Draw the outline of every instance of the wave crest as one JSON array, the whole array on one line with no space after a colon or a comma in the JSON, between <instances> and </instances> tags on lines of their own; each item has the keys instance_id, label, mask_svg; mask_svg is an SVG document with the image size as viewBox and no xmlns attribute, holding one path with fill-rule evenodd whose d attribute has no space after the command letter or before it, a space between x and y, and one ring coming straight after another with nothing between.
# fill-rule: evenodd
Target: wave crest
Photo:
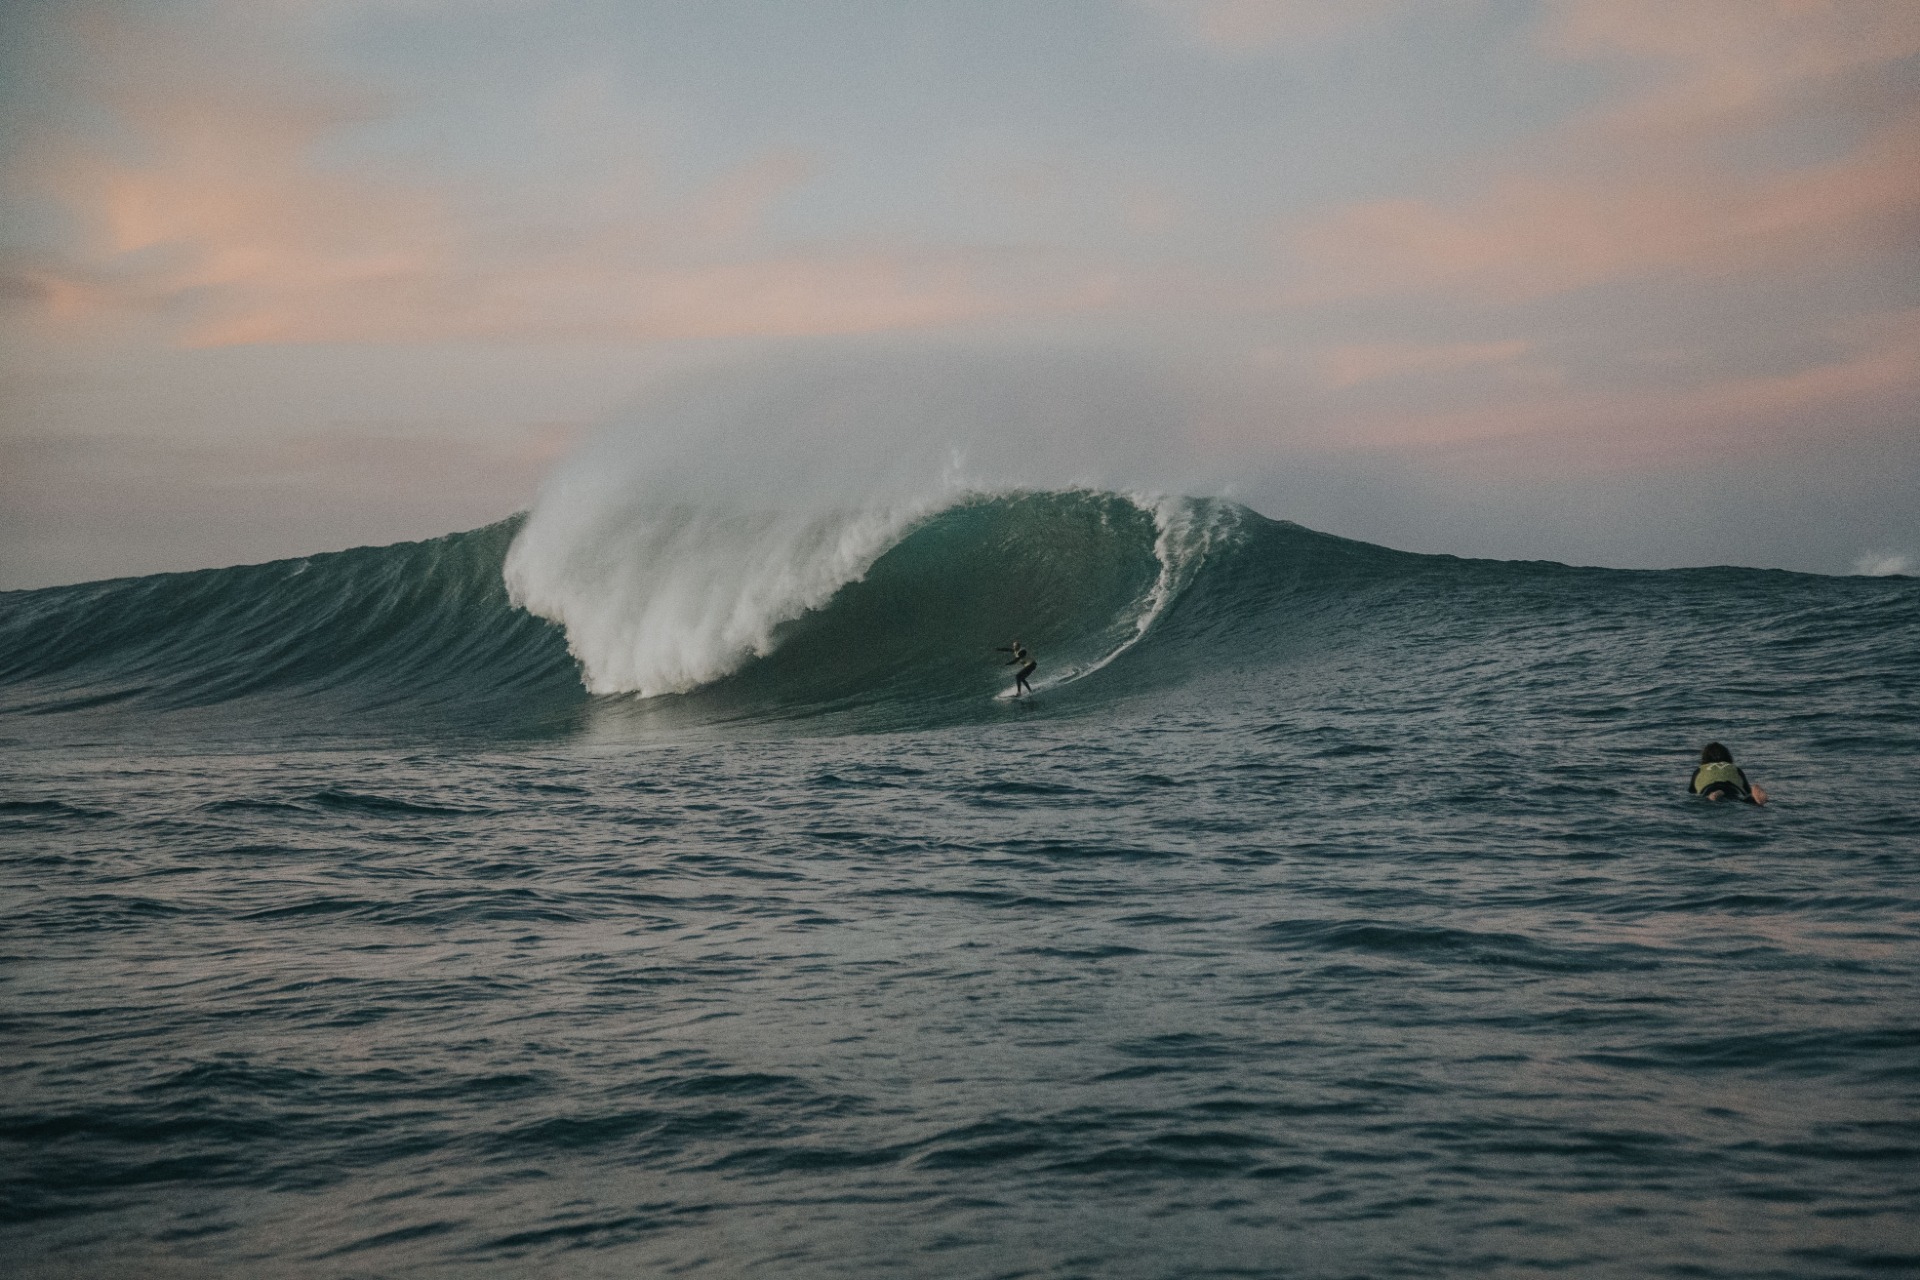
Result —
<instances>
[{"instance_id":1,"label":"wave crest","mask_svg":"<svg viewBox=\"0 0 1920 1280\"><path fill-rule=\"evenodd\" d=\"M836 663L831 646L811 656L816 664L868 682L907 667L927 676L942 650L958 649L966 663L992 674L978 645L1018 634L1051 647L1042 685L1057 685L1101 669L1140 640L1182 589L1232 519L1227 505L1087 491L985 493L952 492L858 508L795 509L545 501L521 528L506 558L504 576L513 603L563 627L587 689L596 694L678 695L721 680L774 653L802 619L828 608L845 588L864 581L884 555L900 560L866 600L841 601L845 624L815 619L807 630L817 649L825 633L856 660Z\"/></svg>"},{"instance_id":2,"label":"wave crest","mask_svg":"<svg viewBox=\"0 0 1920 1280\"><path fill-rule=\"evenodd\" d=\"M562 626L587 688L595 694L636 693L645 696L684 692L732 673L750 660L773 652L778 627L822 606L844 585L856 580L926 512L924 504L897 504L866 510L805 511L704 509L679 504L648 510L625 506L610 512L580 512L544 505L533 513L509 550L503 573L514 604Z\"/></svg>"}]
</instances>

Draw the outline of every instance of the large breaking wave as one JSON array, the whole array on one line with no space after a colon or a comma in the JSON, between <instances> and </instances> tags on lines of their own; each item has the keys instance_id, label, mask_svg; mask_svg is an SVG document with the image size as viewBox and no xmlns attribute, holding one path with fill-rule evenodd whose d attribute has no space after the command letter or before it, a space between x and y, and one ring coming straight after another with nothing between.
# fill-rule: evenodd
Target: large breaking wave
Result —
<instances>
[{"instance_id":1,"label":"large breaking wave","mask_svg":"<svg viewBox=\"0 0 1920 1280\"><path fill-rule=\"evenodd\" d=\"M523 517L440 539L253 565L0 595L0 709L19 717L225 712L331 732L356 719L559 723L592 698L673 704L676 718L806 717L813 713L890 704L907 721L987 697L1007 683L995 648L1018 636L1040 654L1042 689L1098 673L1151 635L1204 571L1270 522L1229 502L1077 491L955 494L918 504L810 512L718 510L681 505L613 511L588 522Z\"/></svg>"},{"instance_id":2,"label":"large breaking wave","mask_svg":"<svg viewBox=\"0 0 1920 1280\"><path fill-rule=\"evenodd\" d=\"M1057 713L1127 702L1224 672L1273 671L1240 689L1284 687L1313 661L1345 696L1366 696L1368 663L1435 662L1461 698L1487 682L1546 682L1555 666L1671 632L1675 679L1725 678L1762 653L1847 634L1870 670L1912 641L1919 604L1906 579L1826 579L1753 570L1629 572L1413 555L1316 533L1220 499L1157 499L1081 489L954 494L913 507L822 508L804 516L667 504L543 528L537 515L433 540L240 567L0 594L0 732L20 742L42 733L116 736L169 726L197 735L567 734L588 723L638 730L784 722L831 732L960 723L1007 714L1002 647L1018 636L1039 655L1041 702Z\"/></svg>"},{"instance_id":3,"label":"large breaking wave","mask_svg":"<svg viewBox=\"0 0 1920 1280\"><path fill-rule=\"evenodd\" d=\"M1043 685L1064 683L1104 666L1144 636L1220 538L1240 523L1240 510L1219 504L1081 492L973 495L862 508L718 510L681 504L606 512L583 520L575 507L536 510L513 542L504 570L514 603L563 626L587 688L597 694L683 694L726 677L789 646L808 656L781 660L782 673L806 686L846 680L861 688L902 676L950 684L945 658L971 670L1008 637L1022 636L1048 655ZM844 592L828 616L798 625Z\"/></svg>"}]
</instances>

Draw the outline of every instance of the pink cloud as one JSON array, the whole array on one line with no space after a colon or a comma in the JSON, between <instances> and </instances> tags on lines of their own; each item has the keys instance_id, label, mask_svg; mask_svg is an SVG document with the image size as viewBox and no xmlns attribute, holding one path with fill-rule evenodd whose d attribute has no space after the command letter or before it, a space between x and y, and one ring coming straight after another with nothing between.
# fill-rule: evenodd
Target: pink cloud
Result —
<instances>
[{"instance_id":1,"label":"pink cloud","mask_svg":"<svg viewBox=\"0 0 1920 1280\"><path fill-rule=\"evenodd\" d=\"M7 272L11 309L62 326L109 324L139 315L190 348L265 343L396 342L507 338L668 338L851 333L942 325L988 315L1089 305L1100 286L1015 255L866 242L797 247L768 243L760 230L777 202L812 179L817 161L792 149L767 151L686 198L670 198L631 165L607 175L603 189L555 193L570 223L539 228L503 215L477 216L484 192L373 167L324 161L327 150L373 114L367 102L236 83L209 74L133 81L106 96L122 132L116 145L70 138L44 138L24 179L71 214L80 232L66 254L13 265ZM94 30L102 66L124 60L130 36L117 26Z\"/></svg>"},{"instance_id":2,"label":"pink cloud","mask_svg":"<svg viewBox=\"0 0 1920 1280\"><path fill-rule=\"evenodd\" d=\"M1784 101L1810 84L1832 81L1920 54L1920 7L1905 0L1776 0L1772 3L1736 0L1560 0L1550 6L1539 44L1551 56L1569 60L1625 59L1646 64L1660 72L1652 85L1623 102L1600 110L1585 125L1640 139L1742 127L1776 112Z\"/></svg>"},{"instance_id":3,"label":"pink cloud","mask_svg":"<svg viewBox=\"0 0 1920 1280\"><path fill-rule=\"evenodd\" d=\"M1397 343L1348 344L1331 347L1318 354L1322 385L1331 390L1344 390L1365 384L1408 377L1444 374L1469 369L1511 365L1528 351L1532 345L1523 339L1490 342L1427 344Z\"/></svg>"},{"instance_id":4,"label":"pink cloud","mask_svg":"<svg viewBox=\"0 0 1920 1280\"><path fill-rule=\"evenodd\" d=\"M1605 170L1582 176L1511 174L1464 200L1392 199L1354 205L1289 228L1285 246L1301 264L1300 293L1305 300L1447 290L1490 301L1515 302L1619 279L1663 273L1711 276L1803 268L1811 264L1875 253L1910 242L1920 224L1920 112L1881 129L1838 163L1753 177L1723 168L1660 168L1637 175Z\"/></svg>"},{"instance_id":5,"label":"pink cloud","mask_svg":"<svg viewBox=\"0 0 1920 1280\"><path fill-rule=\"evenodd\" d=\"M1540 388L1506 401L1491 398L1468 409L1437 412L1405 409L1327 416L1315 431L1319 448L1470 453L1525 469L1545 459L1576 470L1644 469L1648 464L1708 465L1749 452L1796 448L1833 438L1835 431L1888 430L1909 419L1912 405L1920 401L1920 311L1906 311L1861 325L1847 354L1827 362L1782 374L1713 379L1680 389L1631 388L1593 393Z\"/></svg>"},{"instance_id":6,"label":"pink cloud","mask_svg":"<svg viewBox=\"0 0 1920 1280\"><path fill-rule=\"evenodd\" d=\"M820 171L816 158L802 151L787 149L768 152L724 177L698 197L686 220L709 238L723 240L744 236L758 228L776 200L803 186Z\"/></svg>"},{"instance_id":7,"label":"pink cloud","mask_svg":"<svg viewBox=\"0 0 1920 1280\"><path fill-rule=\"evenodd\" d=\"M943 324L1018 307L1072 305L1073 291L1023 286L991 255L843 245L805 253L741 245L761 210L801 169L788 157L772 157L725 179L679 214L610 223L595 235L554 234L545 244L504 244L466 224L450 195L398 179L320 171L307 159L300 134L286 131L270 146L270 125L255 119L237 139L202 132L147 166L76 160L64 165L58 193L98 231L74 259L21 274L53 315L71 322L134 309L173 317L183 344L200 347L269 342L427 341L452 338L621 336L646 338L842 333Z\"/></svg>"},{"instance_id":8,"label":"pink cloud","mask_svg":"<svg viewBox=\"0 0 1920 1280\"><path fill-rule=\"evenodd\" d=\"M1311 44L1340 36L1371 23L1393 11L1410 8L1409 0L1139 0L1144 5L1172 22L1190 38L1216 52L1232 55L1257 53L1277 47Z\"/></svg>"},{"instance_id":9,"label":"pink cloud","mask_svg":"<svg viewBox=\"0 0 1920 1280\"><path fill-rule=\"evenodd\" d=\"M1526 148L1525 159L1489 166L1492 174L1458 197L1410 196L1363 202L1295 222L1281 230L1282 247L1295 264L1297 301L1445 292L1473 301L1516 302L1622 279L1662 274L1713 276L1792 271L1882 253L1920 235L1920 115L1908 98L1859 92L1858 77L1920 53L1920 6L1905 0L1757 4L1749 0L1563 0L1549 6L1539 42L1551 56L1574 60L1619 59L1641 65L1630 92L1546 131ZM1769 126L1794 119L1850 119L1857 132L1849 149L1818 162L1766 162Z\"/></svg>"}]
</instances>

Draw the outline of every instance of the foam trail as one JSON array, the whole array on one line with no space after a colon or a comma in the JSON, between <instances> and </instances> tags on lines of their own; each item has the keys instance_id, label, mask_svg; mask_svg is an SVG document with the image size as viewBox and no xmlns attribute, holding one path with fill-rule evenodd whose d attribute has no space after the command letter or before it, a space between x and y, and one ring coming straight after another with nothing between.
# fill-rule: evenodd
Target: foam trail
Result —
<instances>
[{"instance_id":1,"label":"foam trail","mask_svg":"<svg viewBox=\"0 0 1920 1280\"><path fill-rule=\"evenodd\" d=\"M1200 568L1210 551L1239 535L1237 509L1189 498L1135 494L1127 494L1125 498L1154 519L1156 536L1152 551L1160 567L1151 589L1141 597L1130 627L1116 645L1092 661L1069 666L1058 675L1036 682L1036 689L1067 684L1100 671L1137 645L1147 634Z\"/></svg>"}]
</instances>

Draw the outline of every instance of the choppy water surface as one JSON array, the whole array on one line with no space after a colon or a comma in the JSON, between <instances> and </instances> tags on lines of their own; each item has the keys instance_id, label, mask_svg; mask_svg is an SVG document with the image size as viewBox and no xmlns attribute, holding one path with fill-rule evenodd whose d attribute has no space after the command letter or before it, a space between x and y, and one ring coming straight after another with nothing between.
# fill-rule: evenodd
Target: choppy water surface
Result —
<instances>
[{"instance_id":1,"label":"choppy water surface","mask_svg":"<svg viewBox=\"0 0 1920 1280\"><path fill-rule=\"evenodd\" d=\"M24 1274L1017 1276L1892 1275L1920 1266L1920 584L1730 571L1636 574L1400 556L1219 510L1180 515L1085 496L976 504L920 528L731 678L679 699L588 698L559 636L504 602L498 571L511 530L308 563L0 597L9 750L0 766L0 1246ZM1687 800L1689 761L1706 737L1722 738L1776 801L1762 810ZM1024 706L992 699L1013 614L1045 661L1083 673ZM987 561L1035 520L1054 531L1025 588L999 588Z\"/></svg>"}]
</instances>

